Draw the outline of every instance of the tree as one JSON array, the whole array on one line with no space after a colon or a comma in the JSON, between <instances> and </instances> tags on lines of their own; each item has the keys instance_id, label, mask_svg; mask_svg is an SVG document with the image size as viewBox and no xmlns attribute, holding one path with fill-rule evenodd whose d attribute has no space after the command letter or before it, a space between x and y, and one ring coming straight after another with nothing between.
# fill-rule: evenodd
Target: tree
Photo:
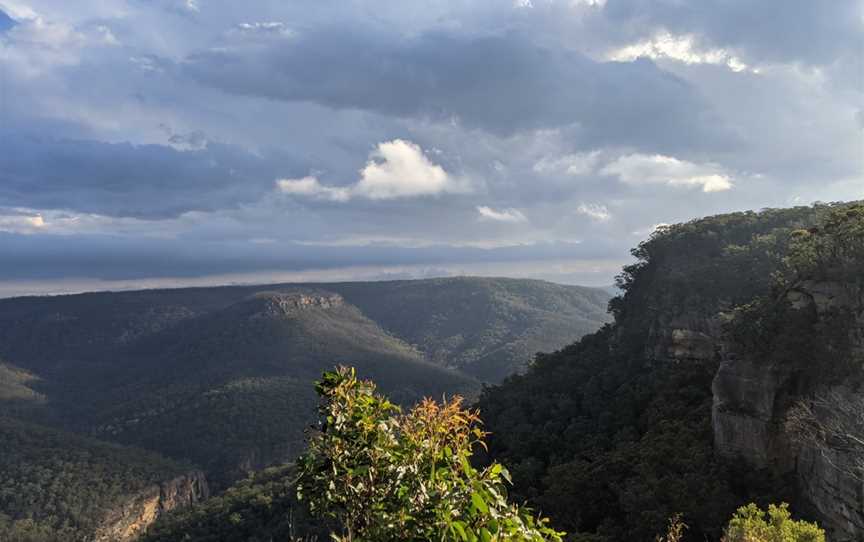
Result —
<instances>
[{"instance_id":1,"label":"tree","mask_svg":"<svg viewBox=\"0 0 864 542\"><path fill-rule=\"evenodd\" d=\"M498 462L480 470L470 463L473 450L484 445L485 434L479 427L480 422L477 412L464 410L458 397L442 404L426 399L406 413L376 392L373 382L358 380L353 369L341 368L325 374L315 388L321 399L321 428L311 438L308 450L298 461L300 473L297 496L307 501L313 514L335 523L334 540L343 542L434 541L489 542L560 542L562 534L548 527L546 519L536 519L529 510L507 503L505 482L510 480L507 472Z\"/></svg>"},{"instance_id":2,"label":"tree","mask_svg":"<svg viewBox=\"0 0 864 542\"><path fill-rule=\"evenodd\" d=\"M762 510L755 504L751 504L738 509L725 530L722 542L825 542L825 532L814 523L792 519L786 503L779 505L769 505L767 513Z\"/></svg>"},{"instance_id":3,"label":"tree","mask_svg":"<svg viewBox=\"0 0 864 542\"><path fill-rule=\"evenodd\" d=\"M812 399L798 401L789 411L786 420L786 427L795 440L802 444L811 446L823 456L827 462L843 473L860 481L864 481L864 397L859 393L842 394L835 390L816 394ZM846 460L840 462L836 460L838 453Z\"/></svg>"}]
</instances>

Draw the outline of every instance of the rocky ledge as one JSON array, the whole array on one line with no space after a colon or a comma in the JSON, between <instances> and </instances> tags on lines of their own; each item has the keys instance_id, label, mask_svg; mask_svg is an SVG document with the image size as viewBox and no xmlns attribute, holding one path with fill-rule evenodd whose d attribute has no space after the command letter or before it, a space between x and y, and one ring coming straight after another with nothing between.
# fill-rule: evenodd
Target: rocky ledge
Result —
<instances>
[{"instance_id":1,"label":"rocky ledge","mask_svg":"<svg viewBox=\"0 0 864 542\"><path fill-rule=\"evenodd\" d=\"M181 476L149 487L127 501L124 505L107 512L102 524L97 530L93 538L94 542L127 542L135 540L161 515L175 509L189 506L209 497L209 489L204 474L199 471L193 471Z\"/></svg>"},{"instance_id":2,"label":"rocky ledge","mask_svg":"<svg viewBox=\"0 0 864 542\"><path fill-rule=\"evenodd\" d=\"M258 292L242 303L251 311L250 318L254 319L267 317L291 315L303 310L314 309L329 309L344 305L344 300L340 295L327 292L316 292L312 293L300 292Z\"/></svg>"}]
</instances>

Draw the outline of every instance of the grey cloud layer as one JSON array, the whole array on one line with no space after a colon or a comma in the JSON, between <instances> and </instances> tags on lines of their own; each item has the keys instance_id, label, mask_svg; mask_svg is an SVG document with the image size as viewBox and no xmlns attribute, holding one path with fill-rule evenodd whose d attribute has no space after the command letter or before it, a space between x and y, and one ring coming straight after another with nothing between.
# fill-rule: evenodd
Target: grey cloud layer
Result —
<instances>
[{"instance_id":1,"label":"grey cloud layer","mask_svg":"<svg viewBox=\"0 0 864 542\"><path fill-rule=\"evenodd\" d=\"M280 171L273 161L268 162L234 147L210 143L203 150L180 151L164 145L134 145L126 143L115 144L92 141L58 140L46 135L38 138L0 132L4 142L4 152L0 153L0 201L6 206L54 209L67 209L118 217L161 218L176 216L190 210L216 210L255 200L272 189L272 181Z\"/></svg>"},{"instance_id":2,"label":"grey cloud layer","mask_svg":"<svg viewBox=\"0 0 864 542\"><path fill-rule=\"evenodd\" d=\"M722 123L691 85L646 60L632 63L596 62L577 52L540 46L521 32L482 33L469 35L439 31L406 38L395 33L332 27L263 41L237 42L189 57L183 68L195 79L233 93L293 101L307 101L337 108L356 108L386 115L427 117L438 121L456 118L466 125L501 134L579 123L581 139L594 145L615 144L655 149L723 143L728 134L722 132Z\"/></svg>"},{"instance_id":3,"label":"grey cloud layer","mask_svg":"<svg viewBox=\"0 0 864 542\"><path fill-rule=\"evenodd\" d=\"M102 279L136 279L152 277L197 277L209 275L274 270L291 270L324 269L351 266L387 266L397 262L403 265L457 263L548 261L570 259L620 258L620 252L606 239L585 244L563 243L545 243L488 249L445 246L414 248L392 246L324 247L290 243L274 243L252 244L244 242L219 241L190 244L175 240L137 239L100 235L66 237L51 235L20 235L0 232L0 253L12 255L0 268L0 280L43 279L70 277L86 277Z\"/></svg>"}]
</instances>

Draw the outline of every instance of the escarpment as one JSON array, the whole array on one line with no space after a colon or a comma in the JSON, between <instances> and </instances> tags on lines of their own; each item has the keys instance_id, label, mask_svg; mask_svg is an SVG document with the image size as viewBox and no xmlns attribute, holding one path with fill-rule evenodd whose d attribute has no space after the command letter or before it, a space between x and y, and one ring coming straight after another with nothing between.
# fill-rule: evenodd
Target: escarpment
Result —
<instances>
[{"instance_id":1,"label":"escarpment","mask_svg":"<svg viewBox=\"0 0 864 542\"><path fill-rule=\"evenodd\" d=\"M785 256L745 283L747 269L759 269L758 252L730 245L701 262L691 254L674 253L667 247L652 247L663 256L648 260L634 284L631 306L623 308L619 326L645 326L645 355L653 366L682 363L699 364L715 371L711 387L711 426L715 453L734 462L742 460L751 468L771 473L777 479L791 480L799 508L807 510L826 527L832 539L840 542L864 540L864 485L862 481L864 446L850 446L829 435L802 437L792 420L796 406L814 404L827 396L840 405L862 405L858 418L864 419L864 234L861 208L854 206L828 214L823 225L790 231L777 254ZM831 406L810 409L816 434L834 422ZM713 265L712 285L697 276ZM736 267L742 274L738 291L733 286ZM864 432L849 438L864 438ZM753 241L764 242L764 234Z\"/></svg>"},{"instance_id":2,"label":"escarpment","mask_svg":"<svg viewBox=\"0 0 864 542\"><path fill-rule=\"evenodd\" d=\"M93 538L94 542L128 542L136 540L162 515L171 511L193 505L209 497L209 491L206 479L201 471L192 471L161 483L151 485L121 505L106 512L104 520L96 530Z\"/></svg>"},{"instance_id":3,"label":"escarpment","mask_svg":"<svg viewBox=\"0 0 864 542\"><path fill-rule=\"evenodd\" d=\"M661 228L632 251L637 262L625 268L617 283L623 294L609 302L615 323L556 353L540 355L528 373L485 392L479 404L489 431L491 456L512 467L516 492L549 513L555 526L605 542L652 539L673 515L683 514L690 528L686 540L720 540L725 524L738 507L752 501L789 502L793 511L827 528L831 542L859 541L864 535L861 474L864 469L864 429L860 449L819 432L837 412L833 407L809 408L808 435L793 424L791 413L818 402L820 396L842 397L841 404L861 401L860 425L864 426L864 401L859 384L864 380L864 295L864 207L861 202L721 215Z\"/></svg>"},{"instance_id":4,"label":"escarpment","mask_svg":"<svg viewBox=\"0 0 864 542\"><path fill-rule=\"evenodd\" d=\"M731 341L725 341L723 359L713 383L714 400L712 418L717 452L731 458L742 458L755 467L770 469L777 473L794 475L797 493L814 511L831 534L833 540L840 542L861 540L864 535L864 485L860 476L854 474L861 462L861 449L848 447L829 439L821 442L801 438L789 421L793 408L800 402L809 403L821 397L835 397L841 404L852 405L863 404L864 389L860 388L862 355L864 351L864 305L854 284L807 280L788 290L778 302L786 306L783 312L789 322L799 322L773 335L770 354L745 351ZM789 334L809 335L819 346L814 350L787 351L783 348ZM812 423L817 427L828 425L833 414L829 409L815 408Z\"/></svg>"}]
</instances>

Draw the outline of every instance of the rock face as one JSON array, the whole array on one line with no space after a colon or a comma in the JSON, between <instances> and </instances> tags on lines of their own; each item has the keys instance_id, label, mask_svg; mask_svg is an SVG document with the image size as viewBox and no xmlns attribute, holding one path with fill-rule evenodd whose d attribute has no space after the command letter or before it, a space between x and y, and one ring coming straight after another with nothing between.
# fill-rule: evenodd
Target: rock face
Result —
<instances>
[{"instance_id":1,"label":"rock face","mask_svg":"<svg viewBox=\"0 0 864 542\"><path fill-rule=\"evenodd\" d=\"M795 469L799 485L799 492L808 500L823 519L823 523L832 535L831 540L841 542L859 542L864 539L864 482L847 474L854 459L851 454L835 449L818 448L812 445L804 445L797 449ZM851 391L835 387L832 391L851 399Z\"/></svg>"},{"instance_id":2,"label":"rock face","mask_svg":"<svg viewBox=\"0 0 864 542\"><path fill-rule=\"evenodd\" d=\"M128 501L122 506L108 512L101 526L94 535L93 542L124 542L136 540L160 515L177 508L189 506L210 496L205 476L199 471L194 471L170 480L149 487Z\"/></svg>"},{"instance_id":3,"label":"rock face","mask_svg":"<svg viewBox=\"0 0 864 542\"><path fill-rule=\"evenodd\" d=\"M759 468L776 466L781 463L789 464L782 441L782 433L776 413L778 402L789 380L789 373L780 369L732 357L727 355L719 368L712 385L713 398L712 421L716 448L721 455L744 458L753 466Z\"/></svg>"},{"instance_id":4,"label":"rock face","mask_svg":"<svg viewBox=\"0 0 864 542\"><path fill-rule=\"evenodd\" d=\"M327 292L321 292L316 294L271 292L258 292L246 301L241 303L250 312L249 319L256 319L289 316L303 310L315 308L328 309L343 306L345 302L340 295Z\"/></svg>"},{"instance_id":5,"label":"rock face","mask_svg":"<svg viewBox=\"0 0 864 542\"><path fill-rule=\"evenodd\" d=\"M827 446L817 448L814 444L800 443L789 434L786 424L789 409L797 401L819 394L839 394L852 400L854 395L860 400L861 391L850 390L842 383L813 385L812 379L798 378L802 369L749 358L721 347L721 364L713 382L713 399L712 420L716 451L725 456L744 460L754 467L771 469L776 473L793 475L799 497L811 506L821 525L827 529L830 540L838 542L858 542L864 539L864 483L845 473L844 468L852 463L851 453ZM787 293L787 299L793 311L813 311L818 319L835 309L851 310L855 318L849 332L850 350L853 360L864 351L864 306L859 295L842 284L806 282Z\"/></svg>"}]
</instances>

